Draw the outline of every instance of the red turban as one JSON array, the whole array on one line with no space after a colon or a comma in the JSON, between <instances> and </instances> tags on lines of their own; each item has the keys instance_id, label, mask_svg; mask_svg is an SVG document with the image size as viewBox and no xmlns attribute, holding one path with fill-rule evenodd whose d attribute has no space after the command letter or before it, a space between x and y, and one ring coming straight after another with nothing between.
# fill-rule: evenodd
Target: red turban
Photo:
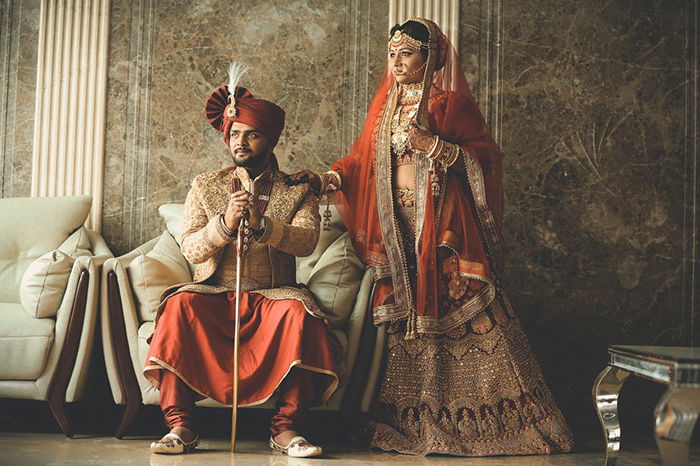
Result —
<instances>
[{"instance_id":1,"label":"red turban","mask_svg":"<svg viewBox=\"0 0 700 466\"><path fill-rule=\"evenodd\" d=\"M206 105L205 112L208 120L213 127L219 131L223 132L226 144L229 145L231 125L235 122L243 123L253 127L262 132L272 145L276 145L284 127L285 114L282 108L269 101L255 97L245 88L237 86L234 100L235 116L231 117L228 110L230 106L228 88L224 85L217 89L209 98Z\"/></svg>"}]
</instances>

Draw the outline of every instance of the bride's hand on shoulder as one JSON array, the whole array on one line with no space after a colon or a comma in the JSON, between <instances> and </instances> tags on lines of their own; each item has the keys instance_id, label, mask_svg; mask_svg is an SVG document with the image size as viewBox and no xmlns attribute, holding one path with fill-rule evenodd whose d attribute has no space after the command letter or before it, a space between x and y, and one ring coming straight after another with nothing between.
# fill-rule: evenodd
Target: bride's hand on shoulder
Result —
<instances>
[{"instance_id":1,"label":"bride's hand on shoulder","mask_svg":"<svg viewBox=\"0 0 700 466\"><path fill-rule=\"evenodd\" d=\"M320 189L321 185L321 181L320 176L316 173L307 169L305 169L293 174L292 174L287 177L286 184L289 186L305 183L309 183L314 192L318 193Z\"/></svg>"},{"instance_id":2,"label":"bride's hand on shoulder","mask_svg":"<svg viewBox=\"0 0 700 466\"><path fill-rule=\"evenodd\" d=\"M414 151L425 153L428 153L432 148L436 141L436 137L430 130L430 129L424 126L420 126L414 121L409 126L409 147Z\"/></svg>"}]
</instances>

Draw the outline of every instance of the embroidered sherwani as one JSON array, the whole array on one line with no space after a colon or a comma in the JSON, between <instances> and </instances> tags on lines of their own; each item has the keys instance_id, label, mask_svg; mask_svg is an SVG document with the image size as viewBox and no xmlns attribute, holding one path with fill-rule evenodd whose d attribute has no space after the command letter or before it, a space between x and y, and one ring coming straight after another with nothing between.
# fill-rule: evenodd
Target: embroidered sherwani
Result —
<instances>
[{"instance_id":1,"label":"embroidered sherwani","mask_svg":"<svg viewBox=\"0 0 700 466\"><path fill-rule=\"evenodd\" d=\"M265 229L252 242L242 261L241 328L239 406L263 403L295 373L313 374L305 386L313 391L301 405L324 402L336 389L338 382L332 348L321 311L308 291L295 284L295 257L312 254L318 239L320 218L317 198L309 192L307 185L286 186L284 173L270 168L252 181L244 168L230 167L196 177L186 198L181 249L186 258L196 266L193 282L172 287L164 292L144 370L145 377L158 388L165 371L173 373L195 392L195 398L208 397L228 405L232 404L232 350L236 265L236 238L227 235L220 222L220 215L226 211L234 178L246 190L254 195L259 207L264 207Z\"/></svg>"}]
</instances>

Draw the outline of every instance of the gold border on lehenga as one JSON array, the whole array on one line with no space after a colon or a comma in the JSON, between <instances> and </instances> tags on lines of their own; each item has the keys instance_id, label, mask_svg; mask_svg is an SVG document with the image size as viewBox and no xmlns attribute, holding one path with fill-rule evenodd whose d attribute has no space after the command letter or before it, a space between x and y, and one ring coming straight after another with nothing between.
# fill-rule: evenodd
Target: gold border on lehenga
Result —
<instances>
[{"instance_id":1,"label":"gold border on lehenga","mask_svg":"<svg viewBox=\"0 0 700 466\"><path fill-rule=\"evenodd\" d=\"M468 279L482 281L487 285L471 299L455 310L442 317L417 316L416 327L417 331L421 333L444 333L475 317L479 313L486 309L494 300L496 296L496 288L492 282L476 275L460 273L460 275Z\"/></svg>"},{"instance_id":2,"label":"gold border on lehenga","mask_svg":"<svg viewBox=\"0 0 700 466\"><path fill-rule=\"evenodd\" d=\"M379 217L385 219L391 219L391 221L379 221L390 268L395 301L400 308L404 309L406 315L414 306L404 248L404 241L400 234L394 209L393 188L393 171L391 161L390 143L391 119L398 103L398 84L394 84L391 89L382 116L381 122L377 134L375 168L377 207Z\"/></svg>"},{"instance_id":3,"label":"gold border on lehenga","mask_svg":"<svg viewBox=\"0 0 700 466\"><path fill-rule=\"evenodd\" d=\"M501 242L496 227L496 223L492 213L487 203L483 174L478 164L466 151L462 151L467 181L467 185L470 187L476 208L477 219L481 225L483 230L482 244L483 244L489 257L491 263L492 273L496 276L500 275L503 269L503 251Z\"/></svg>"}]
</instances>

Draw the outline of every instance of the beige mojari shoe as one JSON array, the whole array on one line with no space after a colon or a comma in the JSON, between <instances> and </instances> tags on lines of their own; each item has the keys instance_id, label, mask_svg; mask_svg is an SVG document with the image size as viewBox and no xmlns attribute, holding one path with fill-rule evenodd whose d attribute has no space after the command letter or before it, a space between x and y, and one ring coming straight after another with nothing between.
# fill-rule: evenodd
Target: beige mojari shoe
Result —
<instances>
[{"instance_id":1,"label":"beige mojari shoe","mask_svg":"<svg viewBox=\"0 0 700 466\"><path fill-rule=\"evenodd\" d=\"M181 454L191 452L198 446L199 442L198 436L195 436L194 440L186 444L179 435L172 433L168 433L160 440L156 442L152 442L150 446L151 453L166 454Z\"/></svg>"},{"instance_id":2,"label":"beige mojari shoe","mask_svg":"<svg viewBox=\"0 0 700 466\"><path fill-rule=\"evenodd\" d=\"M291 439L288 445L285 447L275 442L273 437L271 435L269 442L270 448L285 454L291 457L304 458L322 455L322 447L314 445L309 442L302 436L297 436Z\"/></svg>"}]
</instances>

